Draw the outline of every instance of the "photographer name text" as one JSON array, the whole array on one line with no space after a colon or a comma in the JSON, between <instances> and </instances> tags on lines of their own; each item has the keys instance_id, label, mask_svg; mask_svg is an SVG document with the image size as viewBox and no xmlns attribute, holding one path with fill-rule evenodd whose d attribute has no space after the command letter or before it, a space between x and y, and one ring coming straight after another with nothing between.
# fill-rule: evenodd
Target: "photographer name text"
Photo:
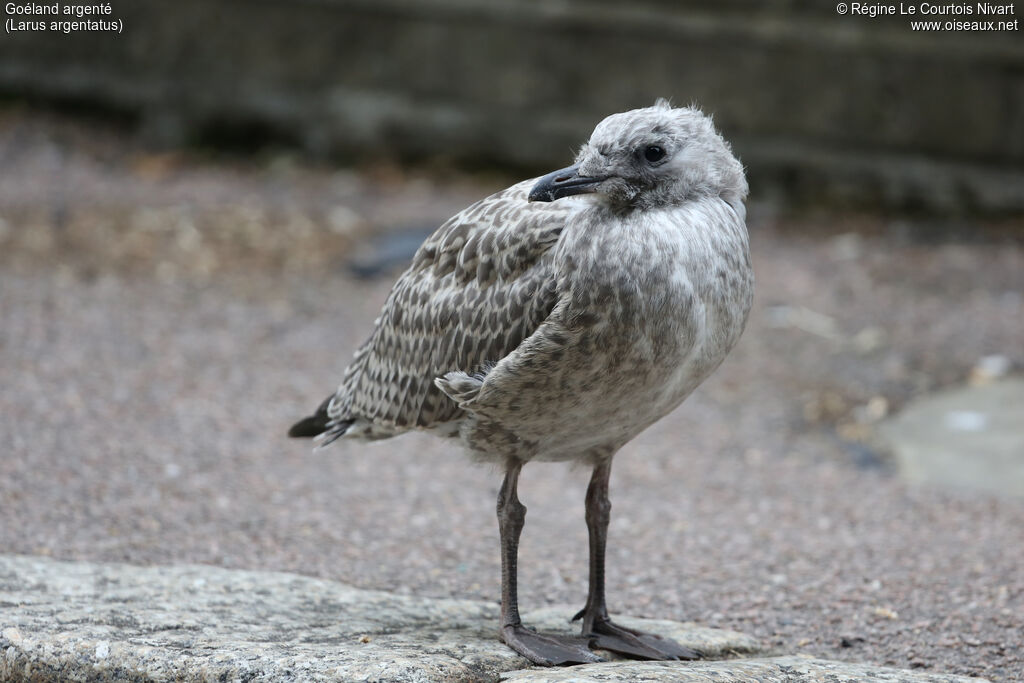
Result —
<instances>
[{"instance_id":1,"label":"photographer name text","mask_svg":"<svg viewBox=\"0 0 1024 683\"><path fill-rule=\"evenodd\" d=\"M901 16L910 18L909 25L913 31L1019 31L1019 19L1015 18L1015 3L999 4L985 2L969 3L965 2L940 4L927 2L887 4L854 2L841 2L836 5L836 14L873 18L888 16Z\"/></svg>"}]
</instances>

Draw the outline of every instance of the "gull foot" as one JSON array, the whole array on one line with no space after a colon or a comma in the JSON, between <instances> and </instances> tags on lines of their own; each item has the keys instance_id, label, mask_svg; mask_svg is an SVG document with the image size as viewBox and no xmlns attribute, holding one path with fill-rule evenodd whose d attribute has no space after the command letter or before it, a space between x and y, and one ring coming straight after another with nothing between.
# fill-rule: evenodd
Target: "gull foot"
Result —
<instances>
[{"instance_id":1,"label":"gull foot","mask_svg":"<svg viewBox=\"0 0 1024 683\"><path fill-rule=\"evenodd\" d=\"M534 663L545 666L591 663L605 661L588 650L588 639L570 636L550 635L541 634L519 625L502 627L501 639L511 648Z\"/></svg>"},{"instance_id":2,"label":"gull foot","mask_svg":"<svg viewBox=\"0 0 1024 683\"><path fill-rule=\"evenodd\" d=\"M693 660L701 658L701 652L683 646L671 639L620 626L608 620L594 622L591 632L582 634L583 638L589 639L591 647L602 649L635 658L653 660Z\"/></svg>"}]
</instances>

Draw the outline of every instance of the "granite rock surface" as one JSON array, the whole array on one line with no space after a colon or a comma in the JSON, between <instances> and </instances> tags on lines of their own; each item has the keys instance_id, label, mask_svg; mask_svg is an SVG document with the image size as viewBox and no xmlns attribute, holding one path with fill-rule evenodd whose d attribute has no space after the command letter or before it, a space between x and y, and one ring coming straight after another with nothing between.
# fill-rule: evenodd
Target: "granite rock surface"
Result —
<instances>
[{"instance_id":1,"label":"granite rock surface","mask_svg":"<svg viewBox=\"0 0 1024 683\"><path fill-rule=\"evenodd\" d=\"M970 680L954 676L933 675L795 657L736 659L760 653L758 641L741 633L670 621L623 619L624 623L663 633L707 654L707 661L683 663L617 661L562 669L525 669L530 664L496 639L497 605L476 601L426 598L357 589L344 584L286 573L234 570L198 565L150 567L58 561L36 557L0 555L0 681L511 681L515 682L622 681L877 681L939 683ZM527 622L543 630L570 632L571 606L535 610L525 615Z\"/></svg>"}]
</instances>

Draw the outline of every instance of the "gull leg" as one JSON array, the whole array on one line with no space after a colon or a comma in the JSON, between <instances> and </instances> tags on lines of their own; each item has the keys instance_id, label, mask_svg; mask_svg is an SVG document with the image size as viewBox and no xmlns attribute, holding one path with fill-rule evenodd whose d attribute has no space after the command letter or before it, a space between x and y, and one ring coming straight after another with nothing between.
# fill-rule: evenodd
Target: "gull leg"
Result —
<instances>
[{"instance_id":1,"label":"gull leg","mask_svg":"<svg viewBox=\"0 0 1024 683\"><path fill-rule=\"evenodd\" d=\"M510 647L534 663L547 666L603 661L588 649L588 640L569 636L543 635L527 629L522 625L518 609L517 588L517 560L519 539L525 520L526 507L519 501L517 494L518 479L523 463L515 460L508 466L498 498L497 507L501 546L502 573L501 638Z\"/></svg>"},{"instance_id":2,"label":"gull leg","mask_svg":"<svg viewBox=\"0 0 1024 683\"><path fill-rule=\"evenodd\" d=\"M608 493L611 463L609 459L595 466L586 496L586 519L588 527L590 548L589 587L586 605L572 620L583 618L582 637L589 639L592 646L636 658L659 660L688 660L700 658L700 653L667 638L620 626L612 622L608 614L605 599L605 552L611 505Z\"/></svg>"}]
</instances>

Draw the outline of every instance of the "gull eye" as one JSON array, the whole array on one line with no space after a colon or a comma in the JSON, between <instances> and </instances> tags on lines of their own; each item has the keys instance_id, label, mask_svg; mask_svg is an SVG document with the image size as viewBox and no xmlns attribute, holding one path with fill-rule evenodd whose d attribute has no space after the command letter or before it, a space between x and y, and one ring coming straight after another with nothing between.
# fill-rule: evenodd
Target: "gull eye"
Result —
<instances>
[{"instance_id":1,"label":"gull eye","mask_svg":"<svg viewBox=\"0 0 1024 683\"><path fill-rule=\"evenodd\" d=\"M660 146L652 145L646 147L643 152L643 155L646 160L651 163L655 163L663 159L666 154L665 150Z\"/></svg>"}]
</instances>

